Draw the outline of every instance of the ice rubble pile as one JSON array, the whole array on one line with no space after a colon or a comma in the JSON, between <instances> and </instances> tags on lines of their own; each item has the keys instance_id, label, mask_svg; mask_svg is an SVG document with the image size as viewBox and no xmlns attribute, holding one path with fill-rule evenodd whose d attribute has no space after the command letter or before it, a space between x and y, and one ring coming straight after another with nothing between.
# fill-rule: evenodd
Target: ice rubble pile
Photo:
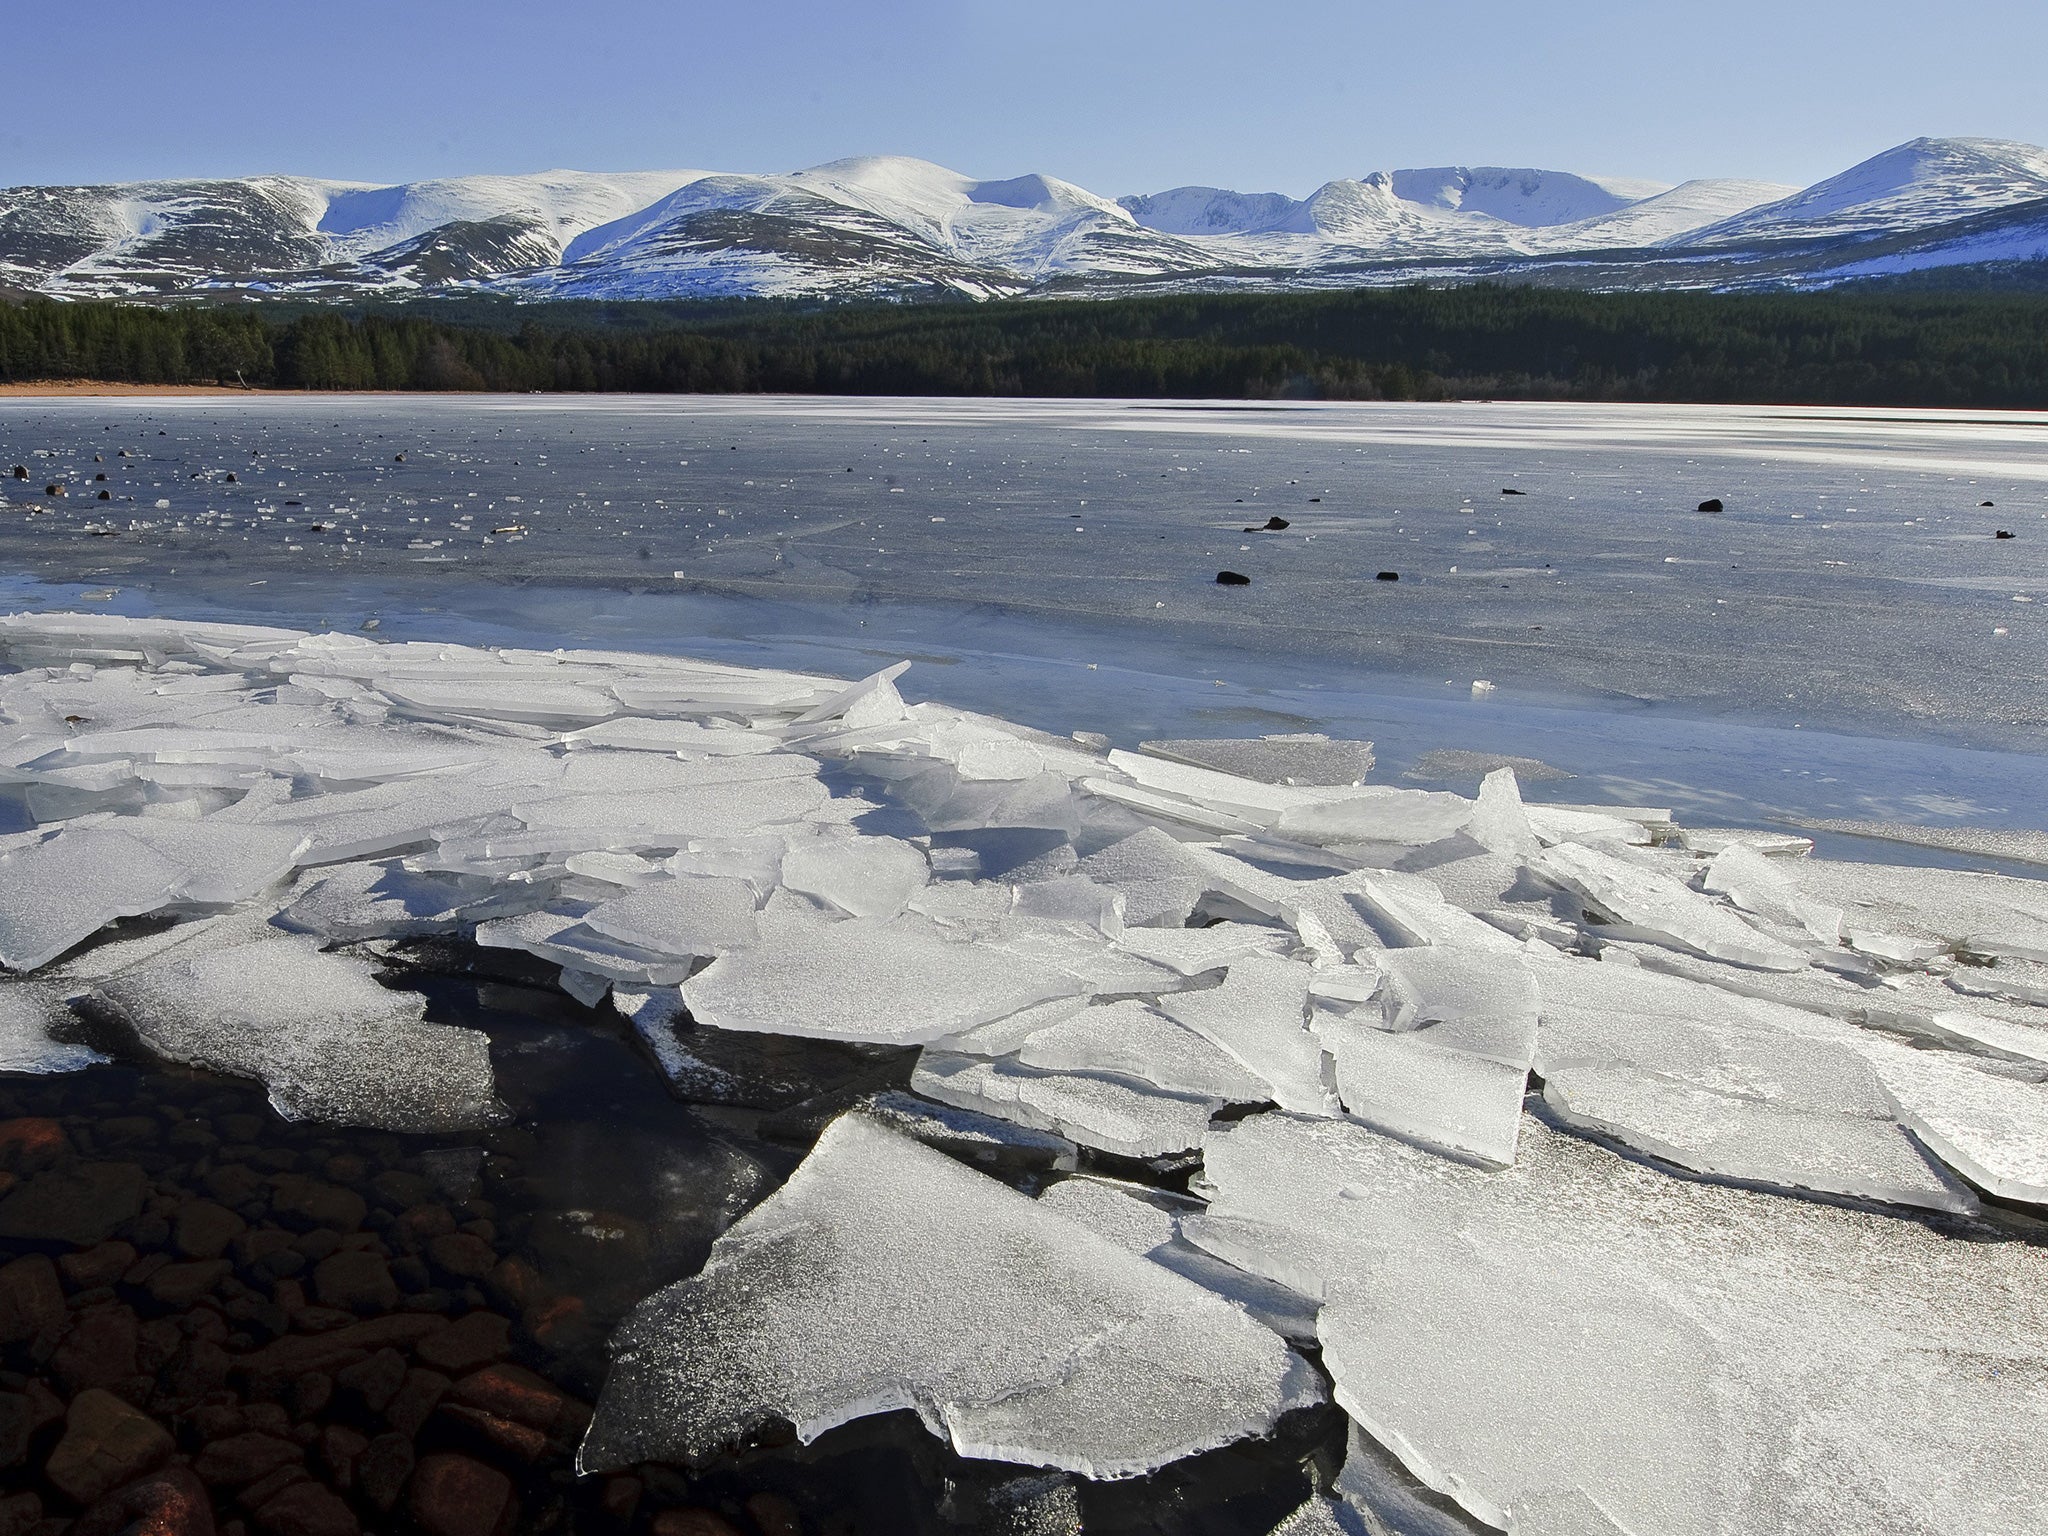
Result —
<instances>
[{"instance_id":1,"label":"ice rubble pile","mask_svg":"<svg viewBox=\"0 0 2048 1536\"><path fill-rule=\"evenodd\" d=\"M2020 1529L2048 1483L2024 1445L2048 1427L2042 1254L1986 1223L1977 1192L2048 1204L2048 884L2002 876L1825 862L1779 833L1682 830L1661 810L1524 804L1510 770L1490 773L1475 798L1366 784L1367 745L1296 737L1118 751L899 696L896 666L858 683L639 655L476 649L204 624L39 614L0 621L0 788L21 828L0 838L0 1068L59 1071L98 1059L65 1021L98 1020L94 1041L262 1079L282 1113L412 1130L481 1123L499 1114L482 1034L424 1020L416 998L375 980L393 942L441 933L551 961L568 993L626 1015L679 1086L703 1080L702 1050L761 1032L920 1048L911 1088L831 1126L794 1180L727 1233L702 1273L648 1300L624 1330L585 1465L704 1453L777 1416L809 1436L855 1415L908 1406L964 1452L1120 1476L1266 1429L1322 1386L1286 1341L1314 1344L1365 1440L1339 1490L1360 1506L1412 1497L1367 1464L1369 1449L1486 1523L1530 1530ZM1033 1200L917 1142L958 1150L1012 1143L1058 1179ZM1124 1182L1193 1169L1199 1200Z\"/></svg>"}]
</instances>

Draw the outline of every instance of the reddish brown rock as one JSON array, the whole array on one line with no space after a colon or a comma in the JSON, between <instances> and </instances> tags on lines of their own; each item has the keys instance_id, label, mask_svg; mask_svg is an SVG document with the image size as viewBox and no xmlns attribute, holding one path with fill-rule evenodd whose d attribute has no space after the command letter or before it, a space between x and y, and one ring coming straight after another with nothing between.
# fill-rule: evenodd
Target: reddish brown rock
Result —
<instances>
[{"instance_id":1,"label":"reddish brown rock","mask_svg":"<svg viewBox=\"0 0 2048 1536\"><path fill-rule=\"evenodd\" d=\"M85 1163L43 1171L19 1185L0 1202L0 1238L69 1243L82 1249L107 1241L116 1229L140 1215L148 1186L145 1171L134 1163Z\"/></svg>"},{"instance_id":2,"label":"reddish brown rock","mask_svg":"<svg viewBox=\"0 0 2048 1536\"><path fill-rule=\"evenodd\" d=\"M65 1255L57 1261L64 1282L75 1290L88 1289L112 1284L136 1262L137 1253L133 1246L123 1241L111 1241L81 1252Z\"/></svg>"},{"instance_id":3,"label":"reddish brown rock","mask_svg":"<svg viewBox=\"0 0 2048 1536\"><path fill-rule=\"evenodd\" d=\"M190 1469L172 1465L117 1490L92 1505L70 1528L69 1536L214 1536L216 1527L209 1495Z\"/></svg>"},{"instance_id":4,"label":"reddish brown rock","mask_svg":"<svg viewBox=\"0 0 2048 1536\"><path fill-rule=\"evenodd\" d=\"M506 1536L518 1517L511 1481L503 1473L471 1458L449 1453L435 1453L422 1459L412 1479L408 1501L410 1512L428 1536Z\"/></svg>"},{"instance_id":5,"label":"reddish brown rock","mask_svg":"<svg viewBox=\"0 0 2048 1536\"><path fill-rule=\"evenodd\" d=\"M316 1445L317 1458L331 1484L345 1491L354 1485L357 1464L370 1443L365 1436L344 1426L330 1424L322 1429Z\"/></svg>"},{"instance_id":6,"label":"reddish brown rock","mask_svg":"<svg viewBox=\"0 0 2048 1536\"><path fill-rule=\"evenodd\" d=\"M232 1265L225 1258L168 1264L150 1276L147 1287L152 1297L161 1304L176 1308L187 1308L210 1292L231 1273Z\"/></svg>"},{"instance_id":7,"label":"reddish brown rock","mask_svg":"<svg viewBox=\"0 0 2048 1536\"><path fill-rule=\"evenodd\" d=\"M523 1312L545 1299L545 1288L537 1271L522 1258L509 1257L500 1261L483 1280L483 1286L492 1299L510 1312Z\"/></svg>"},{"instance_id":8,"label":"reddish brown rock","mask_svg":"<svg viewBox=\"0 0 2048 1536\"><path fill-rule=\"evenodd\" d=\"M784 1496L770 1492L759 1492L746 1499L746 1510L762 1536L802 1536L802 1522L796 1506Z\"/></svg>"},{"instance_id":9,"label":"reddish brown rock","mask_svg":"<svg viewBox=\"0 0 2048 1536\"><path fill-rule=\"evenodd\" d=\"M194 1472L209 1485L243 1487L268 1477L283 1467L299 1465L303 1459L302 1451L294 1442L273 1435L250 1431L212 1442L204 1447L194 1463Z\"/></svg>"},{"instance_id":10,"label":"reddish brown rock","mask_svg":"<svg viewBox=\"0 0 2048 1536\"><path fill-rule=\"evenodd\" d=\"M314 1335L282 1337L251 1353L241 1364L253 1379L268 1378L279 1385L314 1370L332 1374L382 1348L411 1346L449 1327L443 1318L401 1313L364 1321Z\"/></svg>"},{"instance_id":11,"label":"reddish brown rock","mask_svg":"<svg viewBox=\"0 0 2048 1536\"><path fill-rule=\"evenodd\" d=\"M20 1175L39 1171L70 1150L69 1142L58 1120L41 1117L23 1117L0 1121L0 1168Z\"/></svg>"},{"instance_id":12,"label":"reddish brown rock","mask_svg":"<svg viewBox=\"0 0 2048 1536\"><path fill-rule=\"evenodd\" d=\"M139 1373L139 1324L136 1314L125 1305L113 1304L88 1307L79 1312L49 1361L54 1375L66 1393L74 1395L88 1387L106 1387Z\"/></svg>"},{"instance_id":13,"label":"reddish brown rock","mask_svg":"<svg viewBox=\"0 0 2048 1536\"><path fill-rule=\"evenodd\" d=\"M394 1223L391 1232L392 1240L412 1251L439 1237L456 1233L456 1224L452 1215L445 1207L438 1205L415 1205L401 1212Z\"/></svg>"},{"instance_id":14,"label":"reddish brown rock","mask_svg":"<svg viewBox=\"0 0 2048 1536\"><path fill-rule=\"evenodd\" d=\"M230 1245L247 1230L247 1222L237 1213L211 1201L187 1200L178 1210L173 1229L173 1242L180 1254L191 1259L215 1259L225 1253Z\"/></svg>"},{"instance_id":15,"label":"reddish brown rock","mask_svg":"<svg viewBox=\"0 0 2048 1536\"><path fill-rule=\"evenodd\" d=\"M170 1455L174 1443L165 1428L108 1392L89 1387L74 1398L67 1413L65 1434L46 1463L45 1475L54 1486L80 1504L92 1504L111 1491L152 1470Z\"/></svg>"},{"instance_id":16,"label":"reddish brown rock","mask_svg":"<svg viewBox=\"0 0 2048 1536\"><path fill-rule=\"evenodd\" d=\"M358 1397L371 1412L381 1413L403 1384L407 1368L404 1357L396 1349L386 1348L339 1371L334 1378L338 1389Z\"/></svg>"},{"instance_id":17,"label":"reddish brown rock","mask_svg":"<svg viewBox=\"0 0 2048 1536\"><path fill-rule=\"evenodd\" d=\"M503 1357L509 1350L510 1320L498 1314L479 1310L470 1313L451 1325L421 1340L415 1349L415 1356L425 1364L454 1375L467 1373Z\"/></svg>"},{"instance_id":18,"label":"reddish brown rock","mask_svg":"<svg viewBox=\"0 0 2048 1536\"><path fill-rule=\"evenodd\" d=\"M639 1478L628 1476L614 1476L607 1480L601 1493L601 1506L608 1517L621 1525L630 1525L637 1510L645 1488Z\"/></svg>"},{"instance_id":19,"label":"reddish brown rock","mask_svg":"<svg viewBox=\"0 0 2048 1536\"><path fill-rule=\"evenodd\" d=\"M23 1493L10 1497L0 1496L0 1536L29 1536L42 1521L42 1502L35 1493Z\"/></svg>"},{"instance_id":20,"label":"reddish brown rock","mask_svg":"<svg viewBox=\"0 0 2048 1536\"><path fill-rule=\"evenodd\" d=\"M395 1507L414 1469L415 1455L411 1438L394 1432L374 1437L357 1460L355 1478L358 1489L375 1509L387 1513Z\"/></svg>"},{"instance_id":21,"label":"reddish brown rock","mask_svg":"<svg viewBox=\"0 0 2048 1536\"><path fill-rule=\"evenodd\" d=\"M515 1364L499 1363L471 1373L455 1383L448 1395L450 1402L528 1426L546 1433L554 1433L559 1425L578 1417L576 1409L588 1414L564 1392L536 1374Z\"/></svg>"},{"instance_id":22,"label":"reddish brown rock","mask_svg":"<svg viewBox=\"0 0 2048 1536\"><path fill-rule=\"evenodd\" d=\"M399 1291L384 1257L372 1252L343 1250L321 1261L313 1271L314 1293L323 1306L362 1312L385 1312L397 1306Z\"/></svg>"},{"instance_id":23,"label":"reddish brown rock","mask_svg":"<svg viewBox=\"0 0 2048 1536\"><path fill-rule=\"evenodd\" d=\"M318 1483L308 1481L293 1485L254 1509L255 1525L274 1536L356 1536L360 1529L354 1513L342 1499Z\"/></svg>"},{"instance_id":24,"label":"reddish brown rock","mask_svg":"<svg viewBox=\"0 0 2048 1536\"><path fill-rule=\"evenodd\" d=\"M471 1408L450 1404L444 1401L437 1410L436 1419L448 1428L456 1439L529 1463L537 1462L549 1449L549 1437L541 1430Z\"/></svg>"},{"instance_id":25,"label":"reddish brown rock","mask_svg":"<svg viewBox=\"0 0 2048 1536\"><path fill-rule=\"evenodd\" d=\"M450 1384L448 1377L430 1370L414 1369L408 1371L399 1390L385 1409L385 1418L392 1428L409 1436L416 1435L432 1413Z\"/></svg>"},{"instance_id":26,"label":"reddish brown rock","mask_svg":"<svg viewBox=\"0 0 2048 1536\"><path fill-rule=\"evenodd\" d=\"M282 1173L271 1176L271 1210L282 1223L302 1229L328 1228L338 1232L352 1232L360 1225L369 1209L360 1195L341 1187L298 1174Z\"/></svg>"},{"instance_id":27,"label":"reddish brown rock","mask_svg":"<svg viewBox=\"0 0 2048 1536\"><path fill-rule=\"evenodd\" d=\"M0 1267L0 1345L24 1341L61 1324L66 1318L66 1302L55 1264L44 1254L30 1254Z\"/></svg>"},{"instance_id":28,"label":"reddish brown rock","mask_svg":"<svg viewBox=\"0 0 2048 1536\"><path fill-rule=\"evenodd\" d=\"M736 1527L713 1510L697 1508L673 1508L657 1512L651 1523L652 1536L741 1536Z\"/></svg>"},{"instance_id":29,"label":"reddish brown rock","mask_svg":"<svg viewBox=\"0 0 2048 1536\"><path fill-rule=\"evenodd\" d=\"M473 1234L457 1231L436 1237L427 1243L427 1256L436 1269L462 1281L478 1280L489 1274L498 1262L498 1255L488 1243Z\"/></svg>"},{"instance_id":30,"label":"reddish brown rock","mask_svg":"<svg viewBox=\"0 0 2048 1536\"><path fill-rule=\"evenodd\" d=\"M586 1339L594 1329L582 1298L574 1296L560 1296L530 1308L522 1315L521 1324L526 1333L543 1346L557 1352L567 1352Z\"/></svg>"}]
</instances>

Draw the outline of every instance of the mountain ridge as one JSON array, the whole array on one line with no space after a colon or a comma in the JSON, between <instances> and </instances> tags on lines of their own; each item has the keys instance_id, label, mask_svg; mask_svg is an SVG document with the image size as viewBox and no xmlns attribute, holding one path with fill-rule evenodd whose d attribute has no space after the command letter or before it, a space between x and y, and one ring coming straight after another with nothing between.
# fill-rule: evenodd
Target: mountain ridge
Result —
<instances>
[{"instance_id":1,"label":"mountain ridge","mask_svg":"<svg viewBox=\"0 0 2048 1536\"><path fill-rule=\"evenodd\" d=\"M1332 179L1305 198L1191 185L1113 199L1045 173L982 180L909 156L856 156L780 175L696 170L447 177L389 186L283 175L0 189L0 289L63 298L386 298L479 291L522 299L727 297L956 298L1337 287L1488 279L1623 288L1802 288L1878 273L2048 256L2048 149L1983 138L1920 138L1887 150L1806 189L1719 177L1667 184L1532 168L1437 166Z\"/></svg>"}]
</instances>

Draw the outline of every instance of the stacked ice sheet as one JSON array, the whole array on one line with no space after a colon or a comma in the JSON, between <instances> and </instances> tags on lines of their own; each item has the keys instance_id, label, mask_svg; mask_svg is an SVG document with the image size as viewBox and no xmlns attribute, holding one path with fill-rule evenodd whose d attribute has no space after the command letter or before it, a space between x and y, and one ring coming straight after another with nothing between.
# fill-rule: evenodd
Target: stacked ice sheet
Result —
<instances>
[{"instance_id":1,"label":"stacked ice sheet","mask_svg":"<svg viewBox=\"0 0 2048 1536\"><path fill-rule=\"evenodd\" d=\"M585 1461L697 1455L778 1416L810 1436L855 1415L908 1406L965 1452L1115 1477L1269 1428L1320 1380L1282 1340L1315 1341L1365 1440L1338 1492L1368 1510L1400 1496L1394 1464L1487 1523L1521 1529L2016 1529L2048 1491L2020 1446L2047 1429L2036 1254L1988 1220L1978 1194L2048 1205L2048 883L1824 861L1776 832L1685 833L1659 810L1524 805L1511 772L1490 774L1475 798L1364 783L1368 745L1295 738L1114 752L899 695L896 667L855 683L622 653L498 651L175 622L41 614L0 619L0 790L19 830L0 836L0 965L0 1070L62 1070L93 1061L63 1003L113 1029L94 1041L263 1079L283 1113L414 1130L480 1123L497 1115L484 1037L422 1020L415 996L379 985L373 942L439 934L548 961L572 996L625 1014L687 1098L764 1034L919 1050L907 1087L828 1129L795 1181L722 1238L703 1274L648 1300L627 1329ZM1035 1202L974 1168L1009 1138L1056 1181ZM1918 1355L1904 1339L1905 1298L1957 1310ZM863 1341L829 1319L890 1297ZM1212 1204L1142 1188L1191 1171ZM1557 1390L1557 1435L1518 1429Z\"/></svg>"}]
</instances>

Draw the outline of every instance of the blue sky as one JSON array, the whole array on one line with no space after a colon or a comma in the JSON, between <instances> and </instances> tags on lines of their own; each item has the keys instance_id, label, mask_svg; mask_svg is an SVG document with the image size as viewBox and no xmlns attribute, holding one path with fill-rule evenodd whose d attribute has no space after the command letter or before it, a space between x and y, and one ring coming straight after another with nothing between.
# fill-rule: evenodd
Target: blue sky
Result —
<instances>
[{"instance_id":1,"label":"blue sky","mask_svg":"<svg viewBox=\"0 0 2048 1536\"><path fill-rule=\"evenodd\" d=\"M1303 194L1329 178L1383 168L1456 163L1530 165L1668 180L1723 174L1806 184L1916 134L1973 134L2048 142L2048 4L1828 0L1410 4L1190 0L868 0L762 0L724 5L652 0L357 0L344 4L283 0L0 0L9 63L0 95L0 184L283 171L375 181L550 168L787 170L850 154L904 152L988 178L1043 170L1113 196L1192 182Z\"/></svg>"}]
</instances>

